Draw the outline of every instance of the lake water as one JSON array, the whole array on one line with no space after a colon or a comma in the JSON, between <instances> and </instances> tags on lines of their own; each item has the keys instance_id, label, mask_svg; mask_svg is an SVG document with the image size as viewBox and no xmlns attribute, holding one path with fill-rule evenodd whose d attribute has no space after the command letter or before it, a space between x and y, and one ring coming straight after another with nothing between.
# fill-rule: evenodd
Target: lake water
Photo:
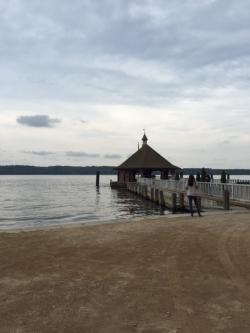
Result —
<instances>
[{"instance_id":1,"label":"lake water","mask_svg":"<svg viewBox=\"0 0 250 333\"><path fill-rule=\"evenodd\" d=\"M0 176L0 230L15 229L41 229L46 227L50 227L83 223L91 223L102 222L119 219L120 220L125 220L129 218L168 214L169 212L150 202L144 200L125 190L112 190L109 185L110 179L116 180L116 176L100 176L100 188L98 190L95 185L95 176L39 176Z\"/></svg>"}]
</instances>

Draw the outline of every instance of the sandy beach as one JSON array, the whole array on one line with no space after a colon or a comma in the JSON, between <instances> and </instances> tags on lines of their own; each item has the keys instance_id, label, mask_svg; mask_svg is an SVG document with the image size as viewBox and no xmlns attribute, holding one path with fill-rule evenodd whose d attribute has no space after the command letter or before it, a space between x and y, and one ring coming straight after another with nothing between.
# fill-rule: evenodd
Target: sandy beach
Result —
<instances>
[{"instance_id":1,"label":"sandy beach","mask_svg":"<svg viewBox=\"0 0 250 333\"><path fill-rule=\"evenodd\" d=\"M211 214L201 218L188 216L142 220L125 223L110 224L13 233L1 232L0 237L1 256L0 261L0 332L25 333L48 332L68 332L117 333L121 332L168 333L250 332L250 213L243 213Z\"/></svg>"}]
</instances>

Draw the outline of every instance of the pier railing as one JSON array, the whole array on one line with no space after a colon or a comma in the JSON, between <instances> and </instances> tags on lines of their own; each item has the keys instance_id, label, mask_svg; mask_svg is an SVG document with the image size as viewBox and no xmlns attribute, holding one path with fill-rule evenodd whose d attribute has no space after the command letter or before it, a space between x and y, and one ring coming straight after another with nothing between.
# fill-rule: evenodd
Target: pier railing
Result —
<instances>
[{"instance_id":1,"label":"pier railing","mask_svg":"<svg viewBox=\"0 0 250 333\"><path fill-rule=\"evenodd\" d=\"M232 183L197 182L198 190L200 193L222 198L224 190L228 190L230 194L230 198L233 200L248 202L250 202L250 185L244 185ZM137 182L146 185L157 188L173 190L181 191L185 191L187 180L183 179L184 180L169 180L165 179L143 178L138 178Z\"/></svg>"}]
</instances>

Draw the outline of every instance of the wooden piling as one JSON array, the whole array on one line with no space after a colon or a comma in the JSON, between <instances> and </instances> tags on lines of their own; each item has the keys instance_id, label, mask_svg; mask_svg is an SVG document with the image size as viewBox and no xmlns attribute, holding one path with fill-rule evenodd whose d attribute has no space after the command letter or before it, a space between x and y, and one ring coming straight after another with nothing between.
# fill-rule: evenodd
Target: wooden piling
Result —
<instances>
[{"instance_id":1,"label":"wooden piling","mask_svg":"<svg viewBox=\"0 0 250 333\"><path fill-rule=\"evenodd\" d=\"M159 203L161 206L165 206L165 203L164 194L162 190L160 190L159 195Z\"/></svg>"},{"instance_id":2,"label":"wooden piling","mask_svg":"<svg viewBox=\"0 0 250 333\"><path fill-rule=\"evenodd\" d=\"M100 173L98 170L96 173L96 187L99 187L100 179Z\"/></svg>"},{"instance_id":3,"label":"wooden piling","mask_svg":"<svg viewBox=\"0 0 250 333\"><path fill-rule=\"evenodd\" d=\"M150 197L151 201L154 201L154 190L155 189L151 188L151 196Z\"/></svg>"},{"instance_id":4,"label":"wooden piling","mask_svg":"<svg viewBox=\"0 0 250 333\"><path fill-rule=\"evenodd\" d=\"M223 207L225 210L229 210L230 208L230 194L228 190L224 190L223 193Z\"/></svg>"},{"instance_id":5,"label":"wooden piling","mask_svg":"<svg viewBox=\"0 0 250 333\"><path fill-rule=\"evenodd\" d=\"M139 183L137 190L137 194L140 196L141 185Z\"/></svg>"},{"instance_id":6,"label":"wooden piling","mask_svg":"<svg viewBox=\"0 0 250 333\"><path fill-rule=\"evenodd\" d=\"M141 194L141 185L139 183L138 188L137 194L140 196Z\"/></svg>"},{"instance_id":7,"label":"wooden piling","mask_svg":"<svg viewBox=\"0 0 250 333\"><path fill-rule=\"evenodd\" d=\"M159 203L159 189L155 189L155 195L154 199L155 203Z\"/></svg>"},{"instance_id":8,"label":"wooden piling","mask_svg":"<svg viewBox=\"0 0 250 333\"><path fill-rule=\"evenodd\" d=\"M177 197L176 193L172 193L172 212L175 213L176 212L177 204Z\"/></svg>"},{"instance_id":9,"label":"wooden piling","mask_svg":"<svg viewBox=\"0 0 250 333\"><path fill-rule=\"evenodd\" d=\"M180 209L182 211L186 210L185 209L185 202L184 197L185 199L185 195L182 191L179 195Z\"/></svg>"}]
</instances>

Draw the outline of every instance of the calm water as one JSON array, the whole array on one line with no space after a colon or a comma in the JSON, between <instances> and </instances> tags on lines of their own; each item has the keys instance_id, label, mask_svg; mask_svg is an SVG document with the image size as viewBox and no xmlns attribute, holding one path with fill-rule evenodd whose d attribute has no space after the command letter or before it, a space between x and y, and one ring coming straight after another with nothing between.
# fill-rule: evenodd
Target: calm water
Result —
<instances>
[{"instance_id":1,"label":"calm water","mask_svg":"<svg viewBox=\"0 0 250 333\"><path fill-rule=\"evenodd\" d=\"M230 175L230 180L236 180L234 179L239 180L250 180L250 175ZM219 179L222 177L219 175L214 175L214 179Z\"/></svg>"},{"instance_id":2,"label":"calm water","mask_svg":"<svg viewBox=\"0 0 250 333\"><path fill-rule=\"evenodd\" d=\"M133 217L168 214L167 210L163 210L158 206L148 201L143 200L135 195L124 190L111 190L109 183L110 179L116 180L116 176L101 176L101 181L99 191L95 186L95 176L0 176L0 184L1 188L0 197L0 230L22 228L22 229L31 228L39 229L44 227L57 226L68 224L74 224L106 221L118 219L127 219Z\"/></svg>"}]
</instances>

